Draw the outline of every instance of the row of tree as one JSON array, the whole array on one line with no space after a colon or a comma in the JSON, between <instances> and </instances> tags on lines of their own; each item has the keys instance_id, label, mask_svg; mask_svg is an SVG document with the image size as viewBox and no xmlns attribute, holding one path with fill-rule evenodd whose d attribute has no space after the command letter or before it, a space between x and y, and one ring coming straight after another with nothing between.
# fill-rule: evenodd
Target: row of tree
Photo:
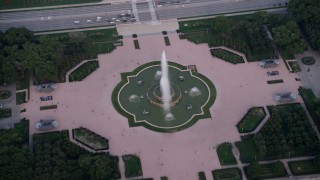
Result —
<instances>
[{"instance_id":1,"label":"row of tree","mask_svg":"<svg viewBox=\"0 0 320 180\"><path fill-rule=\"evenodd\" d=\"M62 55L62 45L54 38L47 36L41 36L40 38L36 38L31 31L25 28L11 28L4 33L0 33L0 82L5 83L9 83L14 82L18 80L24 76L27 72L32 71L38 81L57 81L58 79L57 63L60 59Z\"/></svg>"},{"instance_id":2,"label":"row of tree","mask_svg":"<svg viewBox=\"0 0 320 180\"><path fill-rule=\"evenodd\" d=\"M112 179L119 178L119 174L117 168L117 163L115 158L104 153L100 154L93 154L88 152L69 141L67 131L39 134L35 134L33 138L33 154L28 147L28 121L23 121L17 123L13 129L3 130L0 131L0 179L38 179L40 180L47 179Z\"/></svg>"},{"instance_id":3,"label":"row of tree","mask_svg":"<svg viewBox=\"0 0 320 180\"><path fill-rule=\"evenodd\" d=\"M312 47L313 48L318 50L320 47L320 15L319 17L320 11L320 4L318 0L291 0L289 4L289 11L292 13L296 20L301 26L307 37L309 42Z\"/></svg>"},{"instance_id":4,"label":"row of tree","mask_svg":"<svg viewBox=\"0 0 320 180\"><path fill-rule=\"evenodd\" d=\"M283 157L290 156L289 152L293 155L304 155L320 151L320 144L313 129L308 121L307 117L305 113L300 104L290 104L292 105L287 105L272 107L270 107L270 111L271 117L259 132L255 134L253 138L257 148L260 156Z\"/></svg>"}]
</instances>

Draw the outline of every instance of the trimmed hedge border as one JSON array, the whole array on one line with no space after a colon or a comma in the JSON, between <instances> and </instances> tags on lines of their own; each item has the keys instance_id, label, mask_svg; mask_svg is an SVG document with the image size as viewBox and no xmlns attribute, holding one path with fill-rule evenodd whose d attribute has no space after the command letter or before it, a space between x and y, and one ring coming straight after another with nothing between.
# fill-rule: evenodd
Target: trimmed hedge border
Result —
<instances>
[{"instance_id":1,"label":"trimmed hedge border","mask_svg":"<svg viewBox=\"0 0 320 180\"><path fill-rule=\"evenodd\" d=\"M139 41L135 39L134 41L134 45L135 49L140 49L139 42Z\"/></svg>"},{"instance_id":2,"label":"trimmed hedge border","mask_svg":"<svg viewBox=\"0 0 320 180\"><path fill-rule=\"evenodd\" d=\"M259 125L264 118L265 118L266 114L265 109L263 107L253 107L248 110L248 111L240 121L237 125L236 124L239 133L249 133L255 130ZM259 109L261 108L263 111L264 115L258 122L255 126L254 129L250 130L246 131L248 130L241 130L239 126L241 123L245 123L243 122L244 120L249 114L253 109L254 108L259 108Z\"/></svg>"},{"instance_id":3,"label":"trimmed hedge border","mask_svg":"<svg viewBox=\"0 0 320 180\"><path fill-rule=\"evenodd\" d=\"M276 84L285 82L281 79L276 79L278 80L271 80L267 81L267 84Z\"/></svg>"},{"instance_id":4,"label":"trimmed hedge border","mask_svg":"<svg viewBox=\"0 0 320 180\"><path fill-rule=\"evenodd\" d=\"M242 56L239 55L224 49L220 48L218 49L211 49L210 51L212 56L216 57L225 61L229 63L235 64L244 63L245 63L245 62Z\"/></svg>"},{"instance_id":5,"label":"trimmed hedge border","mask_svg":"<svg viewBox=\"0 0 320 180\"><path fill-rule=\"evenodd\" d=\"M125 165L125 177L128 178L141 176L143 175L141 163L140 158L137 156L131 154L129 155L123 155L122 158ZM139 169L139 172L134 172L137 174L128 174L128 171L126 171L130 168L128 166L130 165L127 163L131 162L125 159L128 158L133 158L138 162L135 162L139 164L133 164L140 167L137 168L138 171ZM132 164L130 164L131 165L132 167Z\"/></svg>"},{"instance_id":6,"label":"trimmed hedge border","mask_svg":"<svg viewBox=\"0 0 320 180\"><path fill-rule=\"evenodd\" d=\"M218 146L216 150L216 151L218 155L219 161L221 165L221 166L226 165L233 165L237 164L237 161L232 151L232 147L231 143L226 142L224 143L223 143L219 145ZM231 161L225 162L224 162L225 158L226 159Z\"/></svg>"},{"instance_id":7,"label":"trimmed hedge border","mask_svg":"<svg viewBox=\"0 0 320 180\"><path fill-rule=\"evenodd\" d=\"M122 86L126 84L128 79L125 77L137 74L140 71L145 68L153 65L157 65L161 63L160 61L152 61L154 62L147 63L140 66L135 69L131 72L129 72L121 73L121 80L118 84L114 89L112 93L112 103L115 109L122 115L127 118L129 123L129 127L143 126L144 127L151 130L158 132L170 133L180 131L184 129L188 128L195 124L199 119L210 118L211 118L211 115L208 107L212 106L216 98L216 89L212 82L206 77L203 75L198 73L192 72L192 75L196 76L205 81L209 87L210 93L211 93L211 97L206 106L204 108L203 106L204 113L203 115L199 115L195 116L194 117L190 122L185 125L178 128L173 129L156 128L146 123L140 122L134 122L134 117L129 114L122 109L118 103L117 99L119 91L120 90ZM176 66L182 70L187 70L187 67L173 62L168 62L168 65Z\"/></svg>"},{"instance_id":8,"label":"trimmed hedge border","mask_svg":"<svg viewBox=\"0 0 320 180\"><path fill-rule=\"evenodd\" d=\"M199 180L206 180L206 177L204 172L202 171L200 172L198 172L198 176Z\"/></svg>"},{"instance_id":9,"label":"trimmed hedge border","mask_svg":"<svg viewBox=\"0 0 320 180\"><path fill-rule=\"evenodd\" d=\"M165 44L166 46L170 46L170 41L168 37L169 36L165 36L164 38Z\"/></svg>"},{"instance_id":10,"label":"trimmed hedge border","mask_svg":"<svg viewBox=\"0 0 320 180\"><path fill-rule=\"evenodd\" d=\"M3 118L10 118L12 115L12 109L11 108L8 108L4 109L0 109L0 119Z\"/></svg>"},{"instance_id":11,"label":"trimmed hedge border","mask_svg":"<svg viewBox=\"0 0 320 180\"><path fill-rule=\"evenodd\" d=\"M288 162L289 167L292 173L292 174L297 175L303 175L316 174L320 173L320 168L315 165L314 163L314 159L309 160L293 161ZM310 167L306 169L299 169L300 167L301 166Z\"/></svg>"},{"instance_id":12,"label":"trimmed hedge border","mask_svg":"<svg viewBox=\"0 0 320 180\"><path fill-rule=\"evenodd\" d=\"M311 65L315 64L315 60L314 57L308 56L309 57L305 57L301 59L302 63L306 65Z\"/></svg>"},{"instance_id":13,"label":"trimmed hedge border","mask_svg":"<svg viewBox=\"0 0 320 180\"><path fill-rule=\"evenodd\" d=\"M240 169L238 168L227 168L223 169L217 169L212 171L213 178L216 180L231 180L229 179L236 180L242 180L242 174ZM233 177L229 175L234 175Z\"/></svg>"},{"instance_id":14,"label":"trimmed hedge border","mask_svg":"<svg viewBox=\"0 0 320 180\"><path fill-rule=\"evenodd\" d=\"M40 110L44 110L57 109L57 105L51 105L47 106L40 106Z\"/></svg>"},{"instance_id":15,"label":"trimmed hedge border","mask_svg":"<svg viewBox=\"0 0 320 180\"><path fill-rule=\"evenodd\" d=\"M6 99L10 98L12 94L11 91L7 90L4 90L0 91L0 99Z\"/></svg>"},{"instance_id":16,"label":"trimmed hedge border","mask_svg":"<svg viewBox=\"0 0 320 180\"><path fill-rule=\"evenodd\" d=\"M107 149L109 149L108 140L109 139L105 139L107 138L101 136L98 134L96 134L96 133L89 130L85 128L81 127L80 128L72 129L72 138L76 141L85 146L95 151L109 150ZM94 135L104 139L106 140L107 147L105 148L99 148L97 149L89 145L84 142L80 141L81 140L76 139L75 134L76 129L80 129L82 128L88 131L89 131L94 134Z\"/></svg>"}]
</instances>

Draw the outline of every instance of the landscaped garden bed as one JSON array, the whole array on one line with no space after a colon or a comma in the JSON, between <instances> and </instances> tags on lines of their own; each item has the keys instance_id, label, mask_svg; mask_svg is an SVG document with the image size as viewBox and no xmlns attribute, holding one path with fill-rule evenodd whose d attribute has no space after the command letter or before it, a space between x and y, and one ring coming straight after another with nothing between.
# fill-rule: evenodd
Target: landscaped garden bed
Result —
<instances>
[{"instance_id":1,"label":"landscaped garden bed","mask_svg":"<svg viewBox=\"0 0 320 180\"><path fill-rule=\"evenodd\" d=\"M70 82L76 81L80 81L84 79L97 69L99 66L99 62L95 60L96 61L89 61L83 64L75 70L69 75L69 78Z\"/></svg>"},{"instance_id":2,"label":"landscaped garden bed","mask_svg":"<svg viewBox=\"0 0 320 180\"><path fill-rule=\"evenodd\" d=\"M218 155L219 159L221 165L232 165L237 164L237 162L233 154L232 149L231 143L223 143L219 145L216 150Z\"/></svg>"},{"instance_id":3,"label":"landscaped garden bed","mask_svg":"<svg viewBox=\"0 0 320 180\"><path fill-rule=\"evenodd\" d=\"M308 89L301 87L300 86L299 91L304 102L310 114L318 129L319 131L320 129L320 98L317 98L314 94L312 90L313 89Z\"/></svg>"},{"instance_id":4,"label":"landscaped garden bed","mask_svg":"<svg viewBox=\"0 0 320 180\"><path fill-rule=\"evenodd\" d=\"M110 29L105 29L76 32L65 33L46 35L56 39L62 47L63 58L57 64L59 72L58 73L59 82L64 82L66 73L84 60L89 59L96 59L98 54L109 53L113 51L117 47L113 44L119 41L117 31L114 27Z\"/></svg>"},{"instance_id":5,"label":"landscaped garden bed","mask_svg":"<svg viewBox=\"0 0 320 180\"><path fill-rule=\"evenodd\" d=\"M198 179L201 180L206 180L206 177L204 172L202 171L203 172L198 172Z\"/></svg>"},{"instance_id":6,"label":"landscaped garden bed","mask_svg":"<svg viewBox=\"0 0 320 180\"><path fill-rule=\"evenodd\" d=\"M122 158L125 164L125 177L128 178L133 177L142 176L142 170L141 165L140 158L134 155L123 155Z\"/></svg>"},{"instance_id":7,"label":"landscaped garden bed","mask_svg":"<svg viewBox=\"0 0 320 180\"><path fill-rule=\"evenodd\" d=\"M222 49L211 49L210 51L212 55L225 61L233 64L244 63L244 61L243 57L226 50Z\"/></svg>"},{"instance_id":8,"label":"landscaped garden bed","mask_svg":"<svg viewBox=\"0 0 320 180\"><path fill-rule=\"evenodd\" d=\"M26 103L26 98L25 100L26 96L26 92L24 91L22 92L17 92L16 95L16 104L19 105L25 103Z\"/></svg>"},{"instance_id":9,"label":"landscaped garden bed","mask_svg":"<svg viewBox=\"0 0 320 180\"><path fill-rule=\"evenodd\" d=\"M108 139L105 138L85 128L81 127L82 128L73 129L73 135L75 140L88 147L92 149L97 151L102 150L106 150L109 148L108 143Z\"/></svg>"},{"instance_id":10,"label":"landscaped garden bed","mask_svg":"<svg viewBox=\"0 0 320 180\"><path fill-rule=\"evenodd\" d=\"M303 64L307 65L311 65L315 64L315 58L310 56L302 58L302 60L301 60Z\"/></svg>"},{"instance_id":11,"label":"landscaped garden bed","mask_svg":"<svg viewBox=\"0 0 320 180\"><path fill-rule=\"evenodd\" d=\"M3 118L8 118L12 116L12 109L11 108L8 108L4 109L0 109L0 119Z\"/></svg>"},{"instance_id":12,"label":"landscaped garden bed","mask_svg":"<svg viewBox=\"0 0 320 180\"><path fill-rule=\"evenodd\" d=\"M68 131L57 131L53 132L36 134L33 135L33 139L34 167L34 171L33 176L35 177L30 179L46 179L50 178L59 179L64 179L69 176L72 179L120 179L120 174L118 168L118 158L111 156L106 153L91 153L80 147L75 144L71 143L68 138Z\"/></svg>"},{"instance_id":13,"label":"landscaped garden bed","mask_svg":"<svg viewBox=\"0 0 320 180\"><path fill-rule=\"evenodd\" d=\"M44 110L57 109L57 105L51 105L47 106L40 106L40 110Z\"/></svg>"},{"instance_id":14,"label":"landscaped garden bed","mask_svg":"<svg viewBox=\"0 0 320 180\"><path fill-rule=\"evenodd\" d=\"M277 161L277 162L269 164L260 164L257 162L255 162L251 164L248 166L244 167L245 172L248 179L269 179L273 178L286 177L287 175L286 169L281 161Z\"/></svg>"},{"instance_id":15,"label":"landscaped garden bed","mask_svg":"<svg viewBox=\"0 0 320 180\"><path fill-rule=\"evenodd\" d=\"M248 112L246 114L237 125L237 128L240 133L248 133L254 131L256 128L264 118L266 116L265 111L263 107L252 107L254 108L250 108Z\"/></svg>"},{"instance_id":16,"label":"landscaped garden bed","mask_svg":"<svg viewBox=\"0 0 320 180\"><path fill-rule=\"evenodd\" d=\"M309 159L311 160L292 161L288 162L289 167L293 175L303 175L312 174L316 174L320 173L320 167L319 158L318 160L314 159Z\"/></svg>"},{"instance_id":17,"label":"landscaped garden bed","mask_svg":"<svg viewBox=\"0 0 320 180\"><path fill-rule=\"evenodd\" d=\"M285 82L281 79L276 79L278 80L271 80L267 81L267 84L276 84Z\"/></svg>"},{"instance_id":18,"label":"landscaped garden bed","mask_svg":"<svg viewBox=\"0 0 320 180\"><path fill-rule=\"evenodd\" d=\"M242 180L242 176L241 171L239 168L228 168L224 169L220 169L214 170L213 169L212 174L215 180Z\"/></svg>"},{"instance_id":19,"label":"landscaped garden bed","mask_svg":"<svg viewBox=\"0 0 320 180\"><path fill-rule=\"evenodd\" d=\"M249 62L254 61L258 61L272 57L276 57L274 51L271 45L271 41L268 39L267 34L264 30L257 14L251 14L249 15L233 16L231 17L221 16L211 19L184 21L179 21L180 34L180 38L185 38L192 42L197 44L202 43L208 43L209 47L225 46L236 50L245 54Z\"/></svg>"},{"instance_id":20,"label":"landscaped garden bed","mask_svg":"<svg viewBox=\"0 0 320 180\"><path fill-rule=\"evenodd\" d=\"M7 98L11 97L11 91L7 90L4 90L0 91L0 99L9 99Z\"/></svg>"},{"instance_id":21,"label":"landscaped garden bed","mask_svg":"<svg viewBox=\"0 0 320 180\"><path fill-rule=\"evenodd\" d=\"M292 72L297 73L295 72L300 72L301 70L300 66L299 66L298 62L294 61L292 61L288 62L288 63L292 69Z\"/></svg>"},{"instance_id":22,"label":"landscaped garden bed","mask_svg":"<svg viewBox=\"0 0 320 180\"><path fill-rule=\"evenodd\" d=\"M134 45L135 49L140 49L139 42L136 38L134 41Z\"/></svg>"},{"instance_id":23,"label":"landscaped garden bed","mask_svg":"<svg viewBox=\"0 0 320 180\"><path fill-rule=\"evenodd\" d=\"M288 158L292 157L314 155L320 152L320 144L314 131L310 124L307 116L301 105L297 103L295 104L290 104L268 107L271 116L258 133L250 136L243 136L241 142L237 142L236 144L240 152L240 160L244 163L250 162L283 158Z\"/></svg>"},{"instance_id":24,"label":"landscaped garden bed","mask_svg":"<svg viewBox=\"0 0 320 180\"><path fill-rule=\"evenodd\" d=\"M170 41L167 35L166 37L165 35L164 40L166 46L170 46Z\"/></svg>"}]
</instances>

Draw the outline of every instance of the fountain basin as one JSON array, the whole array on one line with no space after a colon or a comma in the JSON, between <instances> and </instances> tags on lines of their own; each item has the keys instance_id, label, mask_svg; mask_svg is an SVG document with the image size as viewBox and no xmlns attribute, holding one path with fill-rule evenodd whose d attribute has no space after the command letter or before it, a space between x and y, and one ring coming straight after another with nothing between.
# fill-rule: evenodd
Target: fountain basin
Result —
<instances>
[{"instance_id":1,"label":"fountain basin","mask_svg":"<svg viewBox=\"0 0 320 180\"><path fill-rule=\"evenodd\" d=\"M127 118L131 127L136 126L143 126L149 129L160 132L173 132L181 130L191 126L200 119L210 118L211 117L209 109L212 106L216 96L216 90L212 82L204 76L198 73L194 73L185 66L172 62L168 62L168 67L169 75L168 79L170 83L170 93L171 98L170 105L170 114L175 118L168 118L163 110L163 100L159 88L160 80L154 78L156 73L161 70L161 64L159 60L139 66L134 71L121 74L122 80L116 87L113 92L113 104L117 111ZM129 97L134 94L145 97L138 102L133 103L129 101ZM189 93L185 94L185 91L189 92L194 86L202 93L196 96L190 96ZM141 85L137 85L137 81L141 80L145 83ZM182 82L180 77L185 77ZM148 111L148 114L142 113ZM193 107L187 109L185 107ZM169 121L165 119L171 119Z\"/></svg>"}]
</instances>

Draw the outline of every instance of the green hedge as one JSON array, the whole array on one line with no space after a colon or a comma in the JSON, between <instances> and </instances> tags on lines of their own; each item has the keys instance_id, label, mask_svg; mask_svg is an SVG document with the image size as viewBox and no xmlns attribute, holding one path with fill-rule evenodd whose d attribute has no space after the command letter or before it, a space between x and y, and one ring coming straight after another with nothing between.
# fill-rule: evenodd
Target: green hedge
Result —
<instances>
[{"instance_id":1,"label":"green hedge","mask_svg":"<svg viewBox=\"0 0 320 180\"><path fill-rule=\"evenodd\" d=\"M123 155L122 158L125 164L125 177L128 178L140 176L142 176L142 170L141 165L140 158L134 155Z\"/></svg>"},{"instance_id":2,"label":"green hedge","mask_svg":"<svg viewBox=\"0 0 320 180\"><path fill-rule=\"evenodd\" d=\"M250 108L248 112L246 114L237 125L237 128L240 133L248 133L254 131L256 128L264 118L266 115L265 111L263 107L252 107L254 108Z\"/></svg>"},{"instance_id":3,"label":"green hedge","mask_svg":"<svg viewBox=\"0 0 320 180\"><path fill-rule=\"evenodd\" d=\"M53 109L57 109L57 105L50 105L48 106L40 106L40 110L46 110Z\"/></svg>"},{"instance_id":4,"label":"green hedge","mask_svg":"<svg viewBox=\"0 0 320 180\"><path fill-rule=\"evenodd\" d=\"M0 119L3 118L8 118L12 116L12 109L11 108L8 108L4 109L0 109Z\"/></svg>"},{"instance_id":5,"label":"green hedge","mask_svg":"<svg viewBox=\"0 0 320 180\"><path fill-rule=\"evenodd\" d=\"M228 142L224 143L223 143L218 146L216 150L218 155L219 160L221 165L232 165L237 164L237 162L232 151L232 147L231 143L226 143Z\"/></svg>"},{"instance_id":6,"label":"green hedge","mask_svg":"<svg viewBox=\"0 0 320 180\"><path fill-rule=\"evenodd\" d=\"M80 81L86 78L87 77L99 67L99 63L96 59L95 61L89 61L83 64L75 70L69 75L69 81L71 82L76 81Z\"/></svg>"},{"instance_id":7,"label":"green hedge","mask_svg":"<svg viewBox=\"0 0 320 180\"><path fill-rule=\"evenodd\" d=\"M222 49L211 49L210 51L212 56L214 56L221 59L225 61L233 64L244 63L244 61L243 57L226 50Z\"/></svg>"},{"instance_id":8,"label":"green hedge","mask_svg":"<svg viewBox=\"0 0 320 180\"><path fill-rule=\"evenodd\" d=\"M320 173L320 169L319 165L316 164L314 159L309 160L293 161L288 162L289 167L293 175L302 175L315 174Z\"/></svg>"},{"instance_id":9,"label":"green hedge","mask_svg":"<svg viewBox=\"0 0 320 180\"><path fill-rule=\"evenodd\" d=\"M248 179L267 179L274 178L285 177L287 176L287 172L285 168L283 163L281 161L277 161L277 162L269 164L260 164L256 162L251 164L248 166L244 167L244 170Z\"/></svg>"},{"instance_id":10,"label":"green hedge","mask_svg":"<svg viewBox=\"0 0 320 180\"><path fill-rule=\"evenodd\" d=\"M214 180L242 180L242 176L241 171L239 168L227 168L225 169L220 169L214 170L213 169L212 174L214 178Z\"/></svg>"},{"instance_id":11,"label":"green hedge","mask_svg":"<svg viewBox=\"0 0 320 180\"><path fill-rule=\"evenodd\" d=\"M317 98L314 94L312 90L313 89L308 89L301 87L300 86L299 91L304 102L310 114L318 129L320 132L320 98Z\"/></svg>"}]
</instances>

